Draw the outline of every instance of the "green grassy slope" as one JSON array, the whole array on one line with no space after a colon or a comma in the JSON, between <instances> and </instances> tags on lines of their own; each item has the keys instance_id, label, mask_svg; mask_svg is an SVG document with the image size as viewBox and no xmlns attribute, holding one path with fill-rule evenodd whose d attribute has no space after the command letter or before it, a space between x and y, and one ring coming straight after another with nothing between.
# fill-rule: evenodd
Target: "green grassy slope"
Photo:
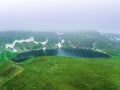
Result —
<instances>
[{"instance_id":1,"label":"green grassy slope","mask_svg":"<svg viewBox=\"0 0 120 90\"><path fill-rule=\"evenodd\" d=\"M13 57L18 53L12 53L7 51L3 51L0 55L0 68L8 61L10 61L12 57Z\"/></svg>"},{"instance_id":2,"label":"green grassy slope","mask_svg":"<svg viewBox=\"0 0 120 90\"><path fill-rule=\"evenodd\" d=\"M11 53L6 51L6 52L1 53L0 56L0 90L1 90L2 87L1 86L8 81L13 78L23 70L23 68L22 67L18 65L14 62L11 61L11 58L17 54Z\"/></svg>"},{"instance_id":3,"label":"green grassy slope","mask_svg":"<svg viewBox=\"0 0 120 90\"><path fill-rule=\"evenodd\" d=\"M76 58L58 57L39 57L37 58L31 59L24 62L20 64L24 69L20 74L10 80L2 86L0 90L120 90L120 60L119 62L120 57L108 59L90 59Z\"/></svg>"},{"instance_id":4,"label":"green grassy slope","mask_svg":"<svg viewBox=\"0 0 120 90\"><path fill-rule=\"evenodd\" d=\"M4 60L2 55L0 55L0 67L2 67L4 63Z\"/></svg>"},{"instance_id":5,"label":"green grassy slope","mask_svg":"<svg viewBox=\"0 0 120 90\"><path fill-rule=\"evenodd\" d=\"M7 62L3 62L5 63L0 67L0 90L3 84L5 84L5 83L13 78L21 72L22 72L23 68L18 65L13 63L14 62L8 61Z\"/></svg>"}]
</instances>

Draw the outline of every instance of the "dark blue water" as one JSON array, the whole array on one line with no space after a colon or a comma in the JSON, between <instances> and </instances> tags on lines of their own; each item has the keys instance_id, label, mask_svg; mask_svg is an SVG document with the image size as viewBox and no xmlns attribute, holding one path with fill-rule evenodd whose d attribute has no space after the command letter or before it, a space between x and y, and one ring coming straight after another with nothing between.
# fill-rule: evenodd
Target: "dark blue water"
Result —
<instances>
[{"instance_id":1,"label":"dark blue water","mask_svg":"<svg viewBox=\"0 0 120 90\"><path fill-rule=\"evenodd\" d=\"M49 49L47 50L43 51L45 50L40 50L34 51L26 52L19 54L11 60L13 60L13 61L17 62L21 62L34 57L43 56L61 56L74 57L78 57L93 58L108 58L110 57L106 54L94 51L90 50L82 49Z\"/></svg>"}]
</instances>

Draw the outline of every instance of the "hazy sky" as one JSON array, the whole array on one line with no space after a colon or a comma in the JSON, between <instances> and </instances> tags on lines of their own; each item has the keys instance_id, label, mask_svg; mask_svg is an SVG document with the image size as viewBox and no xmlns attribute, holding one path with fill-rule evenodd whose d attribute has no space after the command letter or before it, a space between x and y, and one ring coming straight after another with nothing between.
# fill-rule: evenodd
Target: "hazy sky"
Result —
<instances>
[{"instance_id":1,"label":"hazy sky","mask_svg":"<svg viewBox=\"0 0 120 90\"><path fill-rule=\"evenodd\" d=\"M58 31L63 30L61 31L67 30L65 31L74 30L79 30L77 31L84 30L97 30L107 32L119 32L120 34L120 0L0 0L0 31L5 30L38 30L42 31L45 30L50 31L55 30L53 31Z\"/></svg>"}]
</instances>

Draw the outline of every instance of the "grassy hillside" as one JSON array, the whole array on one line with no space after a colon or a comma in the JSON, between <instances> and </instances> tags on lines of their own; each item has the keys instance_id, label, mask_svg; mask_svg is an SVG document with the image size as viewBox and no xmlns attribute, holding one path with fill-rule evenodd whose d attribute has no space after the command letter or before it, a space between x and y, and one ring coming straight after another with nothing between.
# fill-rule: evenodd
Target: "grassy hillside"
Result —
<instances>
[{"instance_id":1,"label":"grassy hillside","mask_svg":"<svg viewBox=\"0 0 120 90\"><path fill-rule=\"evenodd\" d=\"M10 59L15 55L17 54L11 53L6 51L6 52L1 53L0 56L0 90L1 90L1 86L8 81L13 78L19 73L23 70L23 68L15 63L16 62L12 62Z\"/></svg>"},{"instance_id":2,"label":"grassy hillside","mask_svg":"<svg viewBox=\"0 0 120 90\"><path fill-rule=\"evenodd\" d=\"M59 57L37 57L39 58L34 58L26 61L22 63L20 63L20 66L23 67L24 70L13 78L12 78L2 86L0 90L120 90L120 64L119 57L108 59L89 59L77 58Z\"/></svg>"},{"instance_id":3,"label":"grassy hillside","mask_svg":"<svg viewBox=\"0 0 120 90\"><path fill-rule=\"evenodd\" d=\"M10 80L20 73L23 69L23 68L17 65L10 61L8 61L4 62L4 63L0 68L0 89L2 89L2 85L6 83L6 82Z\"/></svg>"},{"instance_id":4,"label":"grassy hillside","mask_svg":"<svg viewBox=\"0 0 120 90\"><path fill-rule=\"evenodd\" d=\"M7 61L8 61L18 53L12 53L7 51L3 51L0 55L0 67Z\"/></svg>"}]
</instances>

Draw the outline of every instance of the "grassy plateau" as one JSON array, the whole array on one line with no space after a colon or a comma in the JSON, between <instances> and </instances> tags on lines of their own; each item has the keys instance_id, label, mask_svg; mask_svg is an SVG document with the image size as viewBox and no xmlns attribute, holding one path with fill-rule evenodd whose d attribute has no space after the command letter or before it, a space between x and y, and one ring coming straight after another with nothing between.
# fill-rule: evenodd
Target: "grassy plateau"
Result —
<instances>
[{"instance_id":1,"label":"grassy plateau","mask_svg":"<svg viewBox=\"0 0 120 90\"><path fill-rule=\"evenodd\" d=\"M7 63L3 65L0 73L0 81L1 87L0 85L0 90L120 90L120 57L118 56L106 59L107 58L103 59L81 58L61 57L54 57L48 56L46 57L38 57L27 60L21 63L16 64L16 63L9 61L10 62L9 64Z\"/></svg>"}]
</instances>

